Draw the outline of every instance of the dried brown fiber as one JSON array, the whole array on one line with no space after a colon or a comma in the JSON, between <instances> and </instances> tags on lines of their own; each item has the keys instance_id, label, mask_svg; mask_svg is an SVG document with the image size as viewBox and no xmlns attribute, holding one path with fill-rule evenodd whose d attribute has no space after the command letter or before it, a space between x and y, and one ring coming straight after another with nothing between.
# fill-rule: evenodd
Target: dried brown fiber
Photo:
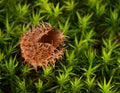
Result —
<instances>
[{"instance_id":1,"label":"dried brown fiber","mask_svg":"<svg viewBox=\"0 0 120 93\"><path fill-rule=\"evenodd\" d=\"M55 66L55 62L57 58L58 59L62 58L63 53L64 55L65 48L61 48L61 45L64 43L65 37L62 32L59 32L49 24L47 23L43 23L43 22L41 23L37 26L35 28L35 26L22 36L20 43L20 45L22 56L25 60L25 62L29 63L30 64L34 67L34 68L36 71L38 66L43 67L48 67L50 65Z\"/></svg>"}]
</instances>

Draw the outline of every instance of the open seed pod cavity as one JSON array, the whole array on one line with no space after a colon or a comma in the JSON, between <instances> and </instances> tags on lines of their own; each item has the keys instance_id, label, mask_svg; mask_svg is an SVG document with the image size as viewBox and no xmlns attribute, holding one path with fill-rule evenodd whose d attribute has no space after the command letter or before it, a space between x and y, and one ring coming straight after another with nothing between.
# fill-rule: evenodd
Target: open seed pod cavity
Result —
<instances>
[{"instance_id":1,"label":"open seed pod cavity","mask_svg":"<svg viewBox=\"0 0 120 93\"><path fill-rule=\"evenodd\" d=\"M20 45L22 56L25 60L25 62L29 63L30 64L34 67L34 68L36 71L38 66L43 67L48 67L50 65L55 66L55 61L63 57L61 56L64 54L65 48L60 47L64 44L65 37L66 36L62 34L64 33L58 31L49 24L47 23L41 23L37 26L35 26L30 29L29 30L29 31L22 36L20 43Z\"/></svg>"}]
</instances>

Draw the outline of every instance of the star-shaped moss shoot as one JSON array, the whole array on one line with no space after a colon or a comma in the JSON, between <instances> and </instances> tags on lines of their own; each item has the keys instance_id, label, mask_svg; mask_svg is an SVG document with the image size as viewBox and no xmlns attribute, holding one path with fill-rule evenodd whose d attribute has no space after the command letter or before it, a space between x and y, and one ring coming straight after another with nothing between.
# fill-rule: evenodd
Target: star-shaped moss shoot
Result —
<instances>
[{"instance_id":1,"label":"star-shaped moss shoot","mask_svg":"<svg viewBox=\"0 0 120 93\"><path fill-rule=\"evenodd\" d=\"M63 35L64 34L53 27L48 23L45 23L43 22L41 23L37 26L32 27L29 31L22 36L20 43L20 45L22 56L25 60L25 62L29 63L30 64L34 67L34 68L36 71L38 66L43 67L48 67L49 65L53 65L51 66L55 67L55 64L56 60L61 59L63 54L64 54L65 49L64 47L60 47L64 44L65 37L67 36Z\"/></svg>"}]
</instances>

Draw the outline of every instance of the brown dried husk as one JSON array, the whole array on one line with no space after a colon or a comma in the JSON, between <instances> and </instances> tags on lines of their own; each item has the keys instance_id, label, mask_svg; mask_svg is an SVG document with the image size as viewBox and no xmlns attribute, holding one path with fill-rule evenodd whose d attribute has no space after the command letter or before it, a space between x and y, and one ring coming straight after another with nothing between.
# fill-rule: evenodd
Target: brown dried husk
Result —
<instances>
[{"instance_id":1,"label":"brown dried husk","mask_svg":"<svg viewBox=\"0 0 120 93\"><path fill-rule=\"evenodd\" d=\"M36 71L38 66L43 67L48 67L49 65L53 65L51 66L55 67L55 61L62 58L63 53L64 55L65 48L62 48L61 45L64 44L65 36L62 32L57 32L55 28L51 27L51 25L47 23L40 23L39 25L35 27L35 26L22 36L21 40L20 45L22 56L25 60L25 62L29 63L30 64L34 67L34 68Z\"/></svg>"}]
</instances>

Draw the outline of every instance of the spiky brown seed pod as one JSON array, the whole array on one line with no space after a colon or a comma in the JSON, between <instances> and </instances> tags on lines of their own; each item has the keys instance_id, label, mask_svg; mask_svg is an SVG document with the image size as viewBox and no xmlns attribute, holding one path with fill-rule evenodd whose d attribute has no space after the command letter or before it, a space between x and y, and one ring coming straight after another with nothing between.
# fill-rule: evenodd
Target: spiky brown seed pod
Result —
<instances>
[{"instance_id":1,"label":"spiky brown seed pod","mask_svg":"<svg viewBox=\"0 0 120 93\"><path fill-rule=\"evenodd\" d=\"M64 43L65 37L62 32L59 32L49 24L47 23L43 23L43 22L41 23L37 26L35 28L35 26L22 36L21 40L20 45L22 56L25 60L25 62L29 63L30 64L34 67L34 68L36 71L38 66L42 67L46 67L51 64L53 66L55 66L55 62L57 58L58 59L62 58L63 53L64 55L65 48L61 48L61 45Z\"/></svg>"}]
</instances>

